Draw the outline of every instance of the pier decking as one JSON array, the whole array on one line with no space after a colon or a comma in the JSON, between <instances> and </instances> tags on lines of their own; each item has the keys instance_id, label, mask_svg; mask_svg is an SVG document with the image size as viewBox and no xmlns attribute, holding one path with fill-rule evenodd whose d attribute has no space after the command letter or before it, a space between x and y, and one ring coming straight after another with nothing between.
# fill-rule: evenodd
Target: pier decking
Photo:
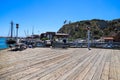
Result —
<instances>
[{"instance_id":1,"label":"pier decking","mask_svg":"<svg viewBox=\"0 0 120 80\"><path fill-rule=\"evenodd\" d=\"M11 52L6 50L0 51L0 80L120 80L120 50L104 49L95 49L89 50L85 48L76 48L60 49L42 48L37 48L33 49L29 49L22 51Z\"/></svg>"}]
</instances>

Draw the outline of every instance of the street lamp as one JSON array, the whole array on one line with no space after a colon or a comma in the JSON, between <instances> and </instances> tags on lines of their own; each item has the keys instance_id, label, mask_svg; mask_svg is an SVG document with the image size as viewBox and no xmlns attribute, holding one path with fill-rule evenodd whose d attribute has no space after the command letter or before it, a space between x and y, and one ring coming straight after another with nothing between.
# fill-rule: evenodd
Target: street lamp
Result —
<instances>
[{"instance_id":1,"label":"street lamp","mask_svg":"<svg viewBox=\"0 0 120 80\"><path fill-rule=\"evenodd\" d=\"M87 27L87 34L88 40L87 38L88 44L88 50L92 50L90 48L90 27Z\"/></svg>"},{"instance_id":2,"label":"street lamp","mask_svg":"<svg viewBox=\"0 0 120 80\"><path fill-rule=\"evenodd\" d=\"M19 24L16 24L16 40L18 40L18 32Z\"/></svg>"}]
</instances>

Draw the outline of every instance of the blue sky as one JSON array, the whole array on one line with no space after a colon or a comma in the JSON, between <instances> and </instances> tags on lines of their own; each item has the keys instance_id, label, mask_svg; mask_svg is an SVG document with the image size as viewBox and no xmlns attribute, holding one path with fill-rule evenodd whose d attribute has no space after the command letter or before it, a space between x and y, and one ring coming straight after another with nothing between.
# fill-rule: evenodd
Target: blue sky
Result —
<instances>
[{"instance_id":1,"label":"blue sky","mask_svg":"<svg viewBox=\"0 0 120 80\"><path fill-rule=\"evenodd\" d=\"M11 19L14 23L14 24L18 23L20 25L19 32L19 36L26 36L25 33L25 31L28 35L32 34L32 29L34 26L34 33L36 34L48 31L53 31L57 32L63 25L64 20L67 20L73 22L84 20L99 19L110 20L120 18L120 0L0 0L0 36L8 36L10 32L10 25ZM14 34L15 32L15 24L14 26Z\"/></svg>"}]
</instances>

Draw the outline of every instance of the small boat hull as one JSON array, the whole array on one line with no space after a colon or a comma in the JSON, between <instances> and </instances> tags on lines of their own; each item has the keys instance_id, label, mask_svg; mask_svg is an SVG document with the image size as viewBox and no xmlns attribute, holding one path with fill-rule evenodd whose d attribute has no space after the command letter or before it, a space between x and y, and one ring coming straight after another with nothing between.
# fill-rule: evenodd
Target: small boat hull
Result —
<instances>
[{"instance_id":1,"label":"small boat hull","mask_svg":"<svg viewBox=\"0 0 120 80\"><path fill-rule=\"evenodd\" d=\"M16 42L17 41L13 39L9 39L5 42L9 45L11 44L15 44Z\"/></svg>"}]
</instances>

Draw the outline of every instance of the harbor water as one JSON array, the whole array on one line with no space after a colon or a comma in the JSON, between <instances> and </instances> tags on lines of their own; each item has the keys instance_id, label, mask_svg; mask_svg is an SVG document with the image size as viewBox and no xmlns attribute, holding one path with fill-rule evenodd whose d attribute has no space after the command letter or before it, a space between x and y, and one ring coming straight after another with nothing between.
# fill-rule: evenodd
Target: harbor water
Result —
<instances>
[{"instance_id":1,"label":"harbor water","mask_svg":"<svg viewBox=\"0 0 120 80\"><path fill-rule=\"evenodd\" d=\"M6 39L8 38L0 38L0 50L3 49L8 48L7 44L6 43Z\"/></svg>"}]
</instances>

